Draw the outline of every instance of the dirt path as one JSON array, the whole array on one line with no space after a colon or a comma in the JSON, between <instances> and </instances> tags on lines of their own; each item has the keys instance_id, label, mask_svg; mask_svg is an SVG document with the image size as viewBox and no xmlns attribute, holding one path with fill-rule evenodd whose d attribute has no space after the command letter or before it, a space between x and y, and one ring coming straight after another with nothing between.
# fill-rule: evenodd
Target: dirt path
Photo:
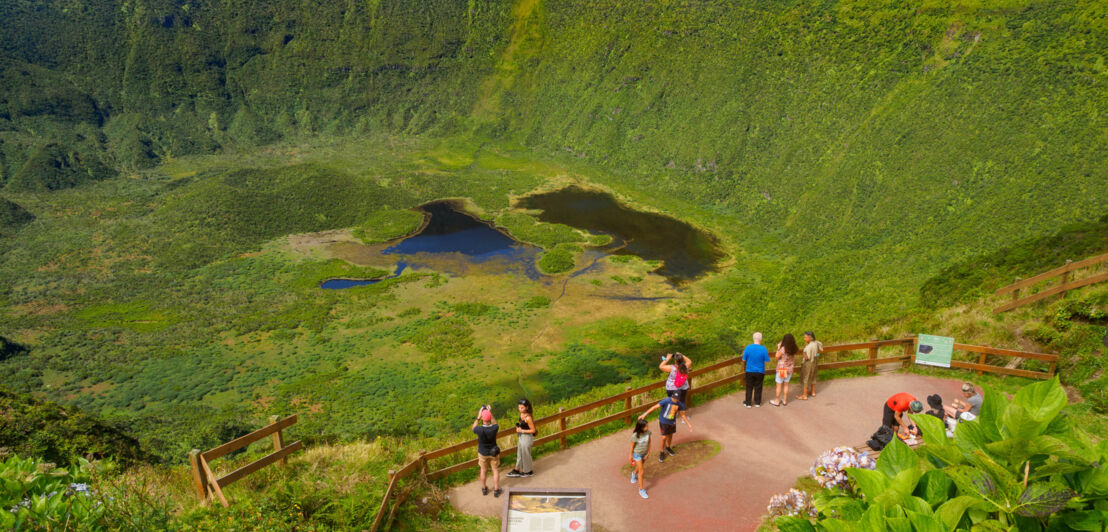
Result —
<instances>
[{"instance_id":1,"label":"dirt path","mask_svg":"<svg viewBox=\"0 0 1108 532\"><path fill-rule=\"evenodd\" d=\"M610 531L740 531L756 529L771 496L788 490L800 476L806 475L817 455L838 445L861 445L880 424L883 401L893 394L905 390L924 402L928 394L939 393L948 402L959 396L959 380L900 374L836 380L819 385L816 399L805 401L790 399L788 406L774 407L768 404L774 393L767 386L762 408L744 408L742 391L692 408L689 412L694 431L679 423L675 444L709 439L720 443L720 452L699 463L652 478L651 470L659 467L656 451L647 459L646 487L651 499L642 500L621 467L627 462L630 430L596 440L536 460L534 477L513 479L502 476L502 485L535 488L591 488L593 521L599 529ZM477 481L450 489L449 497L455 508L467 513L495 517L501 516L503 499L481 495ZM509 470L514 463L514 457L509 457L502 472ZM651 422L651 429L657 439L657 423ZM683 456L679 447L677 456L668 459L678 461Z\"/></svg>"}]
</instances>

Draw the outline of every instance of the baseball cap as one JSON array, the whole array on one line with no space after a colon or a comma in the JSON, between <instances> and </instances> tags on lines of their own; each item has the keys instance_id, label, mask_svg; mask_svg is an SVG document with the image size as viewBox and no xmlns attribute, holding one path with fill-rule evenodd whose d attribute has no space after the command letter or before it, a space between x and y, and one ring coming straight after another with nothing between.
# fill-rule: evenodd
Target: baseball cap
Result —
<instances>
[{"instance_id":1,"label":"baseball cap","mask_svg":"<svg viewBox=\"0 0 1108 532\"><path fill-rule=\"evenodd\" d=\"M489 410L483 410L480 415L481 419L481 420L486 422L491 421L492 417L491 411Z\"/></svg>"},{"instance_id":2,"label":"baseball cap","mask_svg":"<svg viewBox=\"0 0 1108 532\"><path fill-rule=\"evenodd\" d=\"M917 400L912 402L908 405L912 412L917 413L921 412L923 409L922 403Z\"/></svg>"}]
</instances>

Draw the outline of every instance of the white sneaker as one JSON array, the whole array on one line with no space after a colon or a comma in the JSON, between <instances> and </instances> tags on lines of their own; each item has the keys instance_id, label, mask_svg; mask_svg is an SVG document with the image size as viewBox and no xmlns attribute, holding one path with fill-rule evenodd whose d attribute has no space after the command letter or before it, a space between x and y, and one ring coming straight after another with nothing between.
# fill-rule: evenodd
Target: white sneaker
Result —
<instances>
[{"instance_id":1,"label":"white sneaker","mask_svg":"<svg viewBox=\"0 0 1108 532\"><path fill-rule=\"evenodd\" d=\"M632 473L631 478L631 484L637 484L637 479L638 481L637 474L638 473Z\"/></svg>"},{"instance_id":2,"label":"white sneaker","mask_svg":"<svg viewBox=\"0 0 1108 532\"><path fill-rule=\"evenodd\" d=\"M639 491L639 495L644 499L648 499L649 497L645 489L640 489Z\"/></svg>"}]
</instances>

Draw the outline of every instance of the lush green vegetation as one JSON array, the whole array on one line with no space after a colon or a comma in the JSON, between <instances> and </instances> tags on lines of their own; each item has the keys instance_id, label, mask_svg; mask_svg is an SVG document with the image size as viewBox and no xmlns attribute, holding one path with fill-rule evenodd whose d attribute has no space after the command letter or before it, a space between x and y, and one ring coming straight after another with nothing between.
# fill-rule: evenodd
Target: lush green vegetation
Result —
<instances>
[{"instance_id":1,"label":"lush green vegetation","mask_svg":"<svg viewBox=\"0 0 1108 532\"><path fill-rule=\"evenodd\" d=\"M411 451L456 436L476 402L508 407L521 394L550 405L648 380L658 352L679 349L701 363L733 353L755 328L771 337L812 328L828 343L922 332L948 334L968 342L1062 353L1061 382L1087 401L1076 407L1101 436L1108 388L1102 337L1108 292L1099 287L996 317L988 315L995 287L1073 259L1107 251L1108 174L1104 151L1108 16L1101 2L1034 0L911 3L892 1L765 2L583 0L458 2L446 0L302 3L296 0L0 2L0 366L7 387L101 415L105 427L133 434L156 461L181 462L190 448L209 447L256 427L271 414L302 413L293 435L311 443L405 436L358 462L328 461L331 468L358 467L372 487L332 486L330 507L310 493L312 461L277 482L232 511L141 503L128 515L179 516L177 527L212 530L219 519L281 513L279 526L362 527L385 469ZM649 273L662 265L623 255L586 265L584 250L610 238L548 223L511 207L514 197L573 183L610 191L630 206L665 213L714 233L729 257L722 269L677 291ZM422 269L377 284L334 292L316 288L327 277L382 278L397 265L358 247L411 233L422 221L414 206L441 198L464 198L468 209L520 239L545 248L537 266L546 273L574 272L535 282L478 268L461 275ZM19 452L72 457L83 444L62 430ZM413 529L437 520L475 525L440 509L405 516ZM35 416L57 408L19 405Z\"/></svg>"}]
</instances>

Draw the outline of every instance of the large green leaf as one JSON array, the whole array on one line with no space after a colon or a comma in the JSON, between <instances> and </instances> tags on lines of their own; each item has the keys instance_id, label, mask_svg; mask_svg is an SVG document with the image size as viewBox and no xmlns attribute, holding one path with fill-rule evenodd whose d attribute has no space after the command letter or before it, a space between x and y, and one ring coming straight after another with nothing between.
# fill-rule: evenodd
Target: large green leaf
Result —
<instances>
[{"instance_id":1,"label":"large green leaf","mask_svg":"<svg viewBox=\"0 0 1108 532\"><path fill-rule=\"evenodd\" d=\"M964 452L968 454L986 449L986 445L990 441L984 432L980 423L974 421L962 422L957 425L955 431L954 444Z\"/></svg>"},{"instance_id":2,"label":"large green leaf","mask_svg":"<svg viewBox=\"0 0 1108 532\"><path fill-rule=\"evenodd\" d=\"M887 530L890 532L913 532L912 522L905 516L900 516L896 517L886 517L885 525Z\"/></svg>"},{"instance_id":3,"label":"large green leaf","mask_svg":"<svg viewBox=\"0 0 1108 532\"><path fill-rule=\"evenodd\" d=\"M1077 475L1078 479L1078 485L1082 492L1083 496L1091 498L1096 497L1108 497L1108 467L1102 465L1098 465L1087 470Z\"/></svg>"},{"instance_id":4,"label":"large green leaf","mask_svg":"<svg viewBox=\"0 0 1108 532\"><path fill-rule=\"evenodd\" d=\"M1082 531L1103 531L1108 529L1108 512L1092 510L1093 511L1072 512L1068 512L1062 515L1061 520L1070 529Z\"/></svg>"},{"instance_id":5,"label":"large green leaf","mask_svg":"<svg viewBox=\"0 0 1108 532\"><path fill-rule=\"evenodd\" d=\"M911 511L906 511L908 518L915 532L947 532L945 525L937 516L929 514Z\"/></svg>"},{"instance_id":6,"label":"large green leaf","mask_svg":"<svg viewBox=\"0 0 1108 532\"><path fill-rule=\"evenodd\" d=\"M925 445L939 445L947 443L945 422L933 416L925 414L910 414L910 418L920 429Z\"/></svg>"},{"instance_id":7,"label":"large green leaf","mask_svg":"<svg viewBox=\"0 0 1108 532\"><path fill-rule=\"evenodd\" d=\"M1016 525L1007 526L995 519L990 519L974 524L971 528L971 532L1008 532L1017 530Z\"/></svg>"},{"instance_id":8,"label":"large green leaf","mask_svg":"<svg viewBox=\"0 0 1108 532\"><path fill-rule=\"evenodd\" d=\"M815 528L809 520L791 516L782 516L775 519L775 523L781 532L815 532Z\"/></svg>"},{"instance_id":9,"label":"large green leaf","mask_svg":"<svg viewBox=\"0 0 1108 532\"><path fill-rule=\"evenodd\" d=\"M890 482L889 478L884 474L874 470L855 468L846 468L847 474L857 483L859 490L868 500L873 501L879 496L887 490Z\"/></svg>"},{"instance_id":10,"label":"large green leaf","mask_svg":"<svg viewBox=\"0 0 1108 532\"><path fill-rule=\"evenodd\" d=\"M1025 517L1045 517L1062 509L1070 499L1075 497L1078 493L1059 483L1040 483L1031 483L1021 494L1018 499L1018 506L1014 512Z\"/></svg>"},{"instance_id":11,"label":"large green leaf","mask_svg":"<svg viewBox=\"0 0 1108 532\"><path fill-rule=\"evenodd\" d=\"M1002 489L991 476L976 467L961 465L949 467L944 470L951 478L957 486L962 495L977 498L981 504L977 505L980 509L987 511L996 511L1001 505L1006 506Z\"/></svg>"},{"instance_id":12,"label":"large green leaf","mask_svg":"<svg viewBox=\"0 0 1108 532\"><path fill-rule=\"evenodd\" d=\"M840 517L848 521L856 521L860 519L866 508L865 503L857 498L845 495L835 495L827 496L828 490L824 490L816 494L813 498L813 504L819 513L824 516L836 517Z\"/></svg>"},{"instance_id":13,"label":"large green leaf","mask_svg":"<svg viewBox=\"0 0 1108 532\"><path fill-rule=\"evenodd\" d=\"M859 528L859 524L855 521L847 521L836 518L819 520L820 527L826 532L856 532Z\"/></svg>"},{"instance_id":14,"label":"large green leaf","mask_svg":"<svg viewBox=\"0 0 1108 532\"><path fill-rule=\"evenodd\" d=\"M1035 417L1021 405L1013 403L1009 405L1001 419L1001 433L1003 437L1010 438L1031 439L1043 433L1049 423L1049 420L1043 420Z\"/></svg>"},{"instance_id":15,"label":"large green leaf","mask_svg":"<svg viewBox=\"0 0 1108 532\"><path fill-rule=\"evenodd\" d=\"M907 469L919 467L919 456L906 444L898 438L894 438L883 450L876 463L876 469L884 474L891 479L895 477L902 471Z\"/></svg>"},{"instance_id":16,"label":"large green leaf","mask_svg":"<svg viewBox=\"0 0 1108 532\"><path fill-rule=\"evenodd\" d=\"M861 532L887 532L885 512L880 507L875 505L868 508L863 514L858 523ZM875 472L883 478L885 476Z\"/></svg>"},{"instance_id":17,"label":"large green leaf","mask_svg":"<svg viewBox=\"0 0 1108 532\"><path fill-rule=\"evenodd\" d=\"M949 530L954 530L958 525L962 519L963 514L969 509L977 506L981 504L981 498L968 495L953 498L945 502L937 509L936 514L942 521L946 525Z\"/></svg>"},{"instance_id":18,"label":"large green leaf","mask_svg":"<svg viewBox=\"0 0 1108 532\"><path fill-rule=\"evenodd\" d=\"M942 470L932 470L926 472L921 478L917 484L914 494L924 500L933 507L936 507L949 499L955 487L953 481Z\"/></svg>"},{"instance_id":19,"label":"large green leaf","mask_svg":"<svg viewBox=\"0 0 1108 532\"><path fill-rule=\"evenodd\" d=\"M1066 404L1068 399L1056 375L1054 379L1039 382L1020 388L1013 398L1013 404L1022 407L1026 413L1036 420L1048 423L1053 420Z\"/></svg>"},{"instance_id":20,"label":"large green leaf","mask_svg":"<svg viewBox=\"0 0 1108 532\"><path fill-rule=\"evenodd\" d=\"M986 444L986 449L990 455L1007 464L1021 464L1036 455L1049 455L1076 461L1087 462L1080 455L1072 451L1067 443L1058 438L1044 434L1030 439L1010 438Z\"/></svg>"},{"instance_id":21,"label":"large green leaf","mask_svg":"<svg viewBox=\"0 0 1108 532\"><path fill-rule=\"evenodd\" d=\"M979 411L977 421L988 440L993 441L1001 439L1000 428L1000 424L1001 418L1010 403L1009 399L1001 392L993 390L989 388L983 387L983 403Z\"/></svg>"}]
</instances>

